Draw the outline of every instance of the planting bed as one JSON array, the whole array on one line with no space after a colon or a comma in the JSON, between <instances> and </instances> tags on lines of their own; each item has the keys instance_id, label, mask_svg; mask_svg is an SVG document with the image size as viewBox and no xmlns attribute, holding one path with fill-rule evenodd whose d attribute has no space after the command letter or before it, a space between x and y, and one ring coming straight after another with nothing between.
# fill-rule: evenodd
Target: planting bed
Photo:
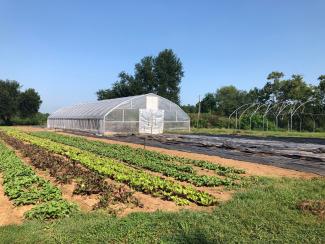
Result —
<instances>
[{"instance_id":1,"label":"planting bed","mask_svg":"<svg viewBox=\"0 0 325 244\"><path fill-rule=\"evenodd\" d=\"M74 181L76 184L73 194L85 195L98 194L100 195L98 203L93 208L105 208L112 204L119 203L128 204L132 204L137 206L141 206L137 199L132 196L133 192L131 192L121 185L113 184L108 184L103 176L86 168L74 161L68 159L61 156L55 155L52 153L34 145L24 143L21 141L9 136L2 132L0 132L0 138L15 149L20 151L23 155L31 160L31 164L35 167L42 170L48 170L50 175L55 178L58 183L66 184Z\"/></svg>"},{"instance_id":2,"label":"planting bed","mask_svg":"<svg viewBox=\"0 0 325 244\"><path fill-rule=\"evenodd\" d=\"M37 132L31 134L40 137L49 139L53 141L76 147L99 155L120 160L132 166L150 170L156 172L162 173L163 175L175 178L175 179L191 183L196 186L207 186L230 185L236 184L236 181L244 171L237 169L207 162L202 160L195 160L163 154L146 150L139 148L135 149L124 145L111 144L95 141L90 141L85 138L61 135L50 132ZM223 176L223 178L216 176L198 175L193 169L192 165L205 169L212 170L218 175Z\"/></svg>"},{"instance_id":3,"label":"planting bed","mask_svg":"<svg viewBox=\"0 0 325 244\"><path fill-rule=\"evenodd\" d=\"M22 222L22 210L27 218L51 219L66 216L70 217L57 221L27 221L22 225L0 227L0 242L8 243L15 242L32 243L53 242L76 243L93 242L144 243L153 242L180 243L195 242L199 243L248 242L266 242L271 240L277 242L303 242L324 243L324 178L291 179L284 177L278 178L256 177L261 170L267 171L269 176L274 167L262 165L254 165L257 171L252 171L246 162L225 163L221 158L148 147L147 151L136 145L116 145L116 141L109 141L105 139L71 136L55 133L27 133L11 127L0 127L0 225L16 224ZM276 169L279 177L288 172L292 176L303 175L283 169ZM92 211L81 203L86 199L94 209L102 208L106 211ZM158 209L175 211L158 211L154 213L133 213L137 212L151 212ZM218 201L232 199L217 207ZM205 211L176 211L181 209L198 210ZM77 211L77 203L83 211ZM110 214L118 212L118 218ZM245 171L236 168L241 166Z\"/></svg>"},{"instance_id":4,"label":"planting bed","mask_svg":"<svg viewBox=\"0 0 325 244\"><path fill-rule=\"evenodd\" d=\"M14 205L35 205L33 208L25 213L25 218L37 218L46 219L66 216L77 210L77 207L73 204L68 202L63 199L60 190L47 181L37 176L30 167L25 165L15 154L15 153L4 145L2 141L0 141L0 170L3 176L3 186L5 195L12 201Z\"/></svg>"},{"instance_id":5,"label":"planting bed","mask_svg":"<svg viewBox=\"0 0 325 244\"><path fill-rule=\"evenodd\" d=\"M68 136L50 132L25 132L14 128L0 127L0 139L12 149L11 153L23 166L28 168L28 172L36 179L44 178L38 184L40 188L34 189L29 201L21 204L41 204L30 212L35 214L26 213L26 217L53 218L68 215L77 209L77 204L83 210L83 196L90 196L92 209L104 208L110 212L125 214L129 212L159 209L172 209L177 210L176 205L183 206L188 205L190 209L200 206L213 206L218 204L219 200L229 199L230 193L223 193L225 186L237 187L246 181L245 170L225 166L215 163L170 155L138 148L89 140L83 137ZM19 198L12 197L6 193L15 205L19 204ZM53 216L47 215L47 208L55 209ZM43 194L43 188L50 193ZM162 208L153 207L163 205L167 206ZM64 192L64 201L60 189ZM74 198L77 194L82 198ZM23 162L17 157L24 158ZM17 192L24 192L21 188ZM6 189L6 180L3 185ZM73 205L70 201L77 203ZM97 198L97 203L93 201ZM153 206L148 208L148 204Z\"/></svg>"},{"instance_id":6,"label":"planting bed","mask_svg":"<svg viewBox=\"0 0 325 244\"><path fill-rule=\"evenodd\" d=\"M289 169L296 170L302 172L308 172L325 176L325 139L297 138L264 138L249 136L223 135L192 135L162 134L164 135L142 136L135 135L125 136L111 136L106 138L113 140L139 144L143 144L145 137L147 146L150 146L187 152L196 153L204 155L218 156L224 158L274 166Z\"/></svg>"},{"instance_id":7,"label":"planting bed","mask_svg":"<svg viewBox=\"0 0 325 244\"><path fill-rule=\"evenodd\" d=\"M6 129L7 134L18 139L43 148L54 153L60 154L73 160L79 162L84 166L101 174L105 175L118 182L126 183L134 189L149 194L156 197L160 197L167 200L171 200L180 205L187 205L191 202L198 205L207 206L215 205L217 203L217 199L208 193L198 190L189 185L183 185L173 181L159 177L144 171L127 165L115 159L105 157L74 147L55 142L48 139L38 137L13 129Z\"/></svg>"}]
</instances>

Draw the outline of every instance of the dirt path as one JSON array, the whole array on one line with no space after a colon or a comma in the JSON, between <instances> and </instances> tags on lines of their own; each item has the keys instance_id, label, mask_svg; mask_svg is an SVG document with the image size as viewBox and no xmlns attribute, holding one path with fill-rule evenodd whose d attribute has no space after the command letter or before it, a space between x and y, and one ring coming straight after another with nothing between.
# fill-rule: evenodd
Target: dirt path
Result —
<instances>
[{"instance_id":1,"label":"dirt path","mask_svg":"<svg viewBox=\"0 0 325 244\"><path fill-rule=\"evenodd\" d=\"M117 214L120 216L124 216L130 213L135 212L153 212L158 210L165 211L177 211L181 209L196 210L204 210L209 211L209 208L205 207L201 207L194 204L190 204L189 206L177 206L174 202L165 200L145 194L141 192L134 192L134 196L143 204L143 207L138 207L131 204L113 203L109 205L109 210L117 210ZM73 194L75 187L76 183L62 184L58 183L55 178L51 176L47 170L42 170L37 168L33 166L29 157L25 157L20 151L7 144L8 147L15 152L18 157L21 158L24 163L32 168L36 175L40 177L49 181L61 190L63 198L78 205L82 211L87 212L92 211L95 204L98 203L99 198L99 194L85 195L81 195ZM130 187L124 184L116 182L108 178L104 181L111 185L120 185L124 187L129 191L133 191ZM58 157L62 157L63 156L55 155Z\"/></svg>"},{"instance_id":2,"label":"dirt path","mask_svg":"<svg viewBox=\"0 0 325 244\"><path fill-rule=\"evenodd\" d=\"M213 155L208 155L202 154L162 148L160 147L146 146L146 149L172 155L184 157L201 160L205 160L216 163L222 164L222 165L245 169L248 175L264 176L277 177L299 177L306 178L319 177L319 175L312 173L298 171L274 166L255 163L239 160L225 158ZM84 135L89 139L92 140L102 141L107 143L116 144L128 145L135 148L143 148L144 145L110 139L106 138L101 138L94 136L89 135L89 136ZM45 128L21 126L20 129L27 131L53 131ZM59 131L55 132L68 135L75 135L68 132Z\"/></svg>"},{"instance_id":3,"label":"dirt path","mask_svg":"<svg viewBox=\"0 0 325 244\"><path fill-rule=\"evenodd\" d=\"M248 175L264 176L279 177L298 177L307 178L318 177L318 175L316 174L287 169L277 167L268 165L265 165L237 160L222 158L218 156L213 156L201 154L185 152L174 150L167 149L156 147L147 146L146 149L149 150L177 156L190 158L192 159L205 160L216 163L222 164L222 165L245 169ZM102 141L107 143L114 144L128 145L134 148L143 148L143 145L136 144L132 143L113 140L108 139L104 138L99 138L90 136L86 136L88 140ZM70 135L74 136L75 135L70 133L64 132L57 132L61 134Z\"/></svg>"},{"instance_id":4,"label":"dirt path","mask_svg":"<svg viewBox=\"0 0 325 244\"><path fill-rule=\"evenodd\" d=\"M16 207L13 204L5 194L4 195L3 180L1 173L0 175L0 226L15 224L19 224L23 222L24 216L23 216L25 212L31 209L34 205Z\"/></svg>"},{"instance_id":5,"label":"dirt path","mask_svg":"<svg viewBox=\"0 0 325 244\"><path fill-rule=\"evenodd\" d=\"M85 196L72 194L75 188L75 183L65 184L59 184L54 177L51 177L48 171L45 171L38 169L31 164L31 159L27 157L24 157L20 151L13 148L10 145L6 144L8 147L12 149L15 153L24 163L32 168L36 175L42 178L51 182L51 184L55 186L61 190L62 194L62 198L70 202L72 202L76 204L80 207L81 211L88 212L92 210L94 205L98 202L98 197L97 195L93 195Z\"/></svg>"}]
</instances>

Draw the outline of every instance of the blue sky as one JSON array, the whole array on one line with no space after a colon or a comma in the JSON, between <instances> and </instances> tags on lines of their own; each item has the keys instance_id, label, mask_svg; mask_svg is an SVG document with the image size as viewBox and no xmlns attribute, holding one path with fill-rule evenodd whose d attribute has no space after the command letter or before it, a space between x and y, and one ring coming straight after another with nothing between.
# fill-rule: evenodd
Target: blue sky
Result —
<instances>
[{"instance_id":1,"label":"blue sky","mask_svg":"<svg viewBox=\"0 0 325 244\"><path fill-rule=\"evenodd\" d=\"M0 0L1 19L0 24L0 79L16 79L26 88L33 87L40 93L43 101L41 112L51 112L62 106L96 99L95 92L100 88L108 88L117 78L118 73L123 70L133 74L134 64L147 55L154 55L166 48L172 48L183 62L185 76L182 82L181 99L183 104L195 103L199 96L223 86L232 84L241 89L249 89L254 86L261 87L265 82L265 78L270 71L277 70L282 71L287 75L294 73L302 74L309 83L315 84L319 75L325 73L325 0L276 0L184 1L179 0L123 1L53 1L47 0L33 1Z\"/></svg>"}]
</instances>

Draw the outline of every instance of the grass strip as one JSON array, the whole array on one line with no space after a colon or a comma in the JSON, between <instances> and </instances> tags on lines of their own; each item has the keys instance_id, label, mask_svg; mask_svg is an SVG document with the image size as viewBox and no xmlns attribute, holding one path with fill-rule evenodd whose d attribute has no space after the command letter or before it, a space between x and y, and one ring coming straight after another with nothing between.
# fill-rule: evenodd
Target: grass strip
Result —
<instances>
[{"instance_id":1,"label":"grass strip","mask_svg":"<svg viewBox=\"0 0 325 244\"><path fill-rule=\"evenodd\" d=\"M299 204L303 202L313 202L325 200L325 179L320 177L313 179L291 178L260 178L247 189L243 191L236 192L231 200L210 211L179 211L175 212L159 211L151 213L137 212L118 219L103 212L93 212L85 214L80 214L54 222L50 224L37 221L29 222L23 225L13 225L0 228L0 239L2 243L18 242L23 243L149 243L275 243L325 243L325 220L306 209L300 209Z\"/></svg>"}]
</instances>

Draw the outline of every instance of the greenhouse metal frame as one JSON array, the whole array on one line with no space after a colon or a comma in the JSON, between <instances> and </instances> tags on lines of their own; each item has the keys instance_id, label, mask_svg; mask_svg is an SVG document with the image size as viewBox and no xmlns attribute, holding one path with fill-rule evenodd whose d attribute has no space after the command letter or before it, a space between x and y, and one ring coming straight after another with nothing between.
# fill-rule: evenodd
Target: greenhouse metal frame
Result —
<instances>
[{"instance_id":1,"label":"greenhouse metal frame","mask_svg":"<svg viewBox=\"0 0 325 244\"><path fill-rule=\"evenodd\" d=\"M79 104L59 109L48 117L47 128L84 131L98 134L113 133L130 133L159 134L167 131L180 130L190 130L190 118L178 105L172 102L167 99L152 93L148 94L104 100L93 102Z\"/></svg>"}]
</instances>

